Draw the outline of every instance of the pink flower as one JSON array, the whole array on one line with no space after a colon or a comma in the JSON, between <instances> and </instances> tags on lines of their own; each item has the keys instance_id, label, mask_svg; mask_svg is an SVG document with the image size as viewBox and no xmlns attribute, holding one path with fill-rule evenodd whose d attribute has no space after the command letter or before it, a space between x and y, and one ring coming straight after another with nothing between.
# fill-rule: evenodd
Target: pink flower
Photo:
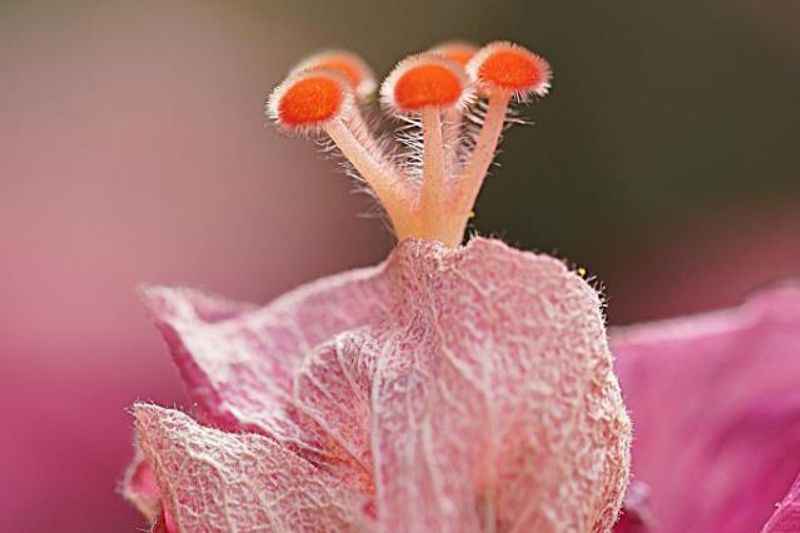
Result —
<instances>
[{"instance_id":1,"label":"pink flower","mask_svg":"<svg viewBox=\"0 0 800 533\"><path fill-rule=\"evenodd\" d=\"M737 309L615 330L612 343L625 399L634 422L633 479L650 487L649 504L632 502L640 513L645 508L649 533L740 532L786 533L800 531L800 477L800 421L800 286L789 286L762 292Z\"/></svg>"},{"instance_id":2,"label":"pink flower","mask_svg":"<svg viewBox=\"0 0 800 533\"><path fill-rule=\"evenodd\" d=\"M185 531L225 531L270 524L274 530L346 530L371 521L378 530L393 531L402 523L411 531L479 531L488 520L501 531L528 530L535 524L543 530L606 530L613 522L625 484L628 424L611 369L597 297L584 281L555 260L512 250L499 242L475 238L465 248L450 250L430 241L405 240L384 265L319 281L281 298L264 309L230 314L229 306L187 290L149 289L148 299L189 387L201 422L229 432L202 427L180 412L142 405L135 407L139 445L155 471L164 506Z\"/></svg>"},{"instance_id":3,"label":"pink flower","mask_svg":"<svg viewBox=\"0 0 800 533\"><path fill-rule=\"evenodd\" d=\"M550 69L541 57L509 43L493 43L476 52L465 44L448 45L401 62L380 89L383 103L410 125L400 131L412 154L402 158L369 133L360 109L374 85L367 67L353 55L337 52L318 55L303 63L272 95L267 109L284 130L330 137L383 205L400 243L383 264L334 276L304 286L261 309L225 301L185 289L150 288L144 294L194 400L197 421L182 412L144 404L135 405L137 456L124 483L126 494L154 524L154 531L209 532L239 531L608 532L617 517L628 480L630 425L612 366L598 294L580 277L552 258L515 250L498 241L475 237L461 247L464 229L505 123L509 104L547 93Z\"/></svg>"}]
</instances>

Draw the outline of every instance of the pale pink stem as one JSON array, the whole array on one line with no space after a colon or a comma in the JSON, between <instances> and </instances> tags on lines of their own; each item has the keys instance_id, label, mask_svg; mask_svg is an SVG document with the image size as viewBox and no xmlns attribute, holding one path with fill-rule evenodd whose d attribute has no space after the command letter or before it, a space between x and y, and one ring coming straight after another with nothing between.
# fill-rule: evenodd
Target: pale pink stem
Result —
<instances>
[{"instance_id":1,"label":"pale pink stem","mask_svg":"<svg viewBox=\"0 0 800 533\"><path fill-rule=\"evenodd\" d=\"M423 177L420 195L420 210L424 218L433 224L440 215L444 198L445 172L445 156L441 116L440 110L435 107L427 107L422 112L422 123L424 135L423 162Z\"/></svg>"},{"instance_id":2,"label":"pale pink stem","mask_svg":"<svg viewBox=\"0 0 800 533\"><path fill-rule=\"evenodd\" d=\"M410 210L413 200L413 195L408 186L406 177L397 171L390 162L384 160L380 152L369 150L354 133L349 125L342 120L335 120L324 126L326 132L345 156L351 163L374 192L387 213L399 237L403 236L413 225Z\"/></svg>"},{"instance_id":3,"label":"pale pink stem","mask_svg":"<svg viewBox=\"0 0 800 533\"><path fill-rule=\"evenodd\" d=\"M456 107L446 110L444 115L443 134L446 163L446 172L448 177L453 176L456 172L458 161L458 153L459 139L461 132L461 126L463 115L463 111Z\"/></svg>"},{"instance_id":4,"label":"pale pink stem","mask_svg":"<svg viewBox=\"0 0 800 533\"><path fill-rule=\"evenodd\" d=\"M456 212L467 215L474 205L486 174L492 162L504 124L507 110L511 95L506 92L495 92L490 96L487 111L474 149L468 160L457 184L457 191L454 198Z\"/></svg>"},{"instance_id":5,"label":"pale pink stem","mask_svg":"<svg viewBox=\"0 0 800 533\"><path fill-rule=\"evenodd\" d=\"M350 129L354 135L369 153L372 153L379 157L382 151L376 139L372 134L362 113L360 107L356 105L349 115L346 120Z\"/></svg>"}]
</instances>

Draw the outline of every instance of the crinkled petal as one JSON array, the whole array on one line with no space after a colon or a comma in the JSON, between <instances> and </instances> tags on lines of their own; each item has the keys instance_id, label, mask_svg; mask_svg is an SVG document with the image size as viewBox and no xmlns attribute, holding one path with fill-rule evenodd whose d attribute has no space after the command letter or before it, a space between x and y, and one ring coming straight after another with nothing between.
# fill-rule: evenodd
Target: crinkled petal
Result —
<instances>
[{"instance_id":1,"label":"crinkled petal","mask_svg":"<svg viewBox=\"0 0 800 533\"><path fill-rule=\"evenodd\" d=\"M137 445L134 458L127 470L122 485L122 494L130 502L152 523L161 512L161 501L160 494L155 476L150 465Z\"/></svg>"},{"instance_id":2,"label":"crinkled petal","mask_svg":"<svg viewBox=\"0 0 800 533\"><path fill-rule=\"evenodd\" d=\"M715 531L750 533L761 529L791 486L800 469L800 341L800 286L786 286L761 293L737 309L616 330L612 335L619 377L636 430L633 458L633 476L649 485L656 532L704 533Z\"/></svg>"},{"instance_id":3,"label":"crinkled petal","mask_svg":"<svg viewBox=\"0 0 800 533\"><path fill-rule=\"evenodd\" d=\"M176 530L181 533L228 533L233 531L296 532L339 532L350 531L354 498L338 481L299 456L270 439L256 434L232 434L201 426L179 411L141 404L134 407L138 442L147 460L152 466L163 497L165 511L171 516Z\"/></svg>"},{"instance_id":4,"label":"crinkled petal","mask_svg":"<svg viewBox=\"0 0 800 533\"><path fill-rule=\"evenodd\" d=\"M378 518L383 531L444 532L511 531L607 531L615 521L626 485L630 427L613 373L598 296L585 282L554 259L516 251L497 241L474 239L464 248L452 251L428 241L402 242L389 261L388 269L394 290L392 313L371 328L373 343L365 342L361 348L375 350L375 382L372 389L373 439L378 491Z\"/></svg>"},{"instance_id":5,"label":"crinkled petal","mask_svg":"<svg viewBox=\"0 0 800 533\"><path fill-rule=\"evenodd\" d=\"M649 506L649 501L650 489L643 483L639 481L632 481L629 486L623 504L622 514L613 529L614 533L652 533L653 521Z\"/></svg>"},{"instance_id":6,"label":"crinkled petal","mask_svg":"<svg viewBox=\"0 0 800 533\"><path fill-rule=\"evenodd\" d=\"M295 452L332 480L342 481L362 498L356 522L365 530L376 524L381 531L428 532L607 530L617 516L627 479L630 427L612 371L598 296L584 281L553 259L512 250L500 242L477 238L464 248L453 251L433 242L405 241L383 265L326 279L302 288L259 311L219 305L227 311L213 314L214 300L186 290L150 289L147 297L205 421L233 430L247 429L273 437L286 453Z\"/></svg>"},{"instance_id":7,"label":"crinkled petal","mask_svg":"<svg viewBox=\"0 0 800 533\"><path fill-rule=\"evenodd\" d=\"M177 528L171 516L167 511L162 509L162 510L157 519L153 524L151 529L151 533L178 533Z\"/></svg>"},{"instance_id":8,"label":"crinkled petal","mask_svg":"<svg viewBox=\"0 0 800 533\"><path fill-rule=\"evenodd\" d=\"M186 289L150 288L145 290L146 301L167 341L203 422L231 430L245 430L262 433L300 451L315 456L318 461L328 460L344 467L343 476L362 476L356 460L347 459L345 450L325 446L332 443L326 430L292 404L295 377L304 360L312 356L318 344L345 330L362 325L383 310L386 290L376 268L353 271L319 281L287 294L259 311Z\"/></svg>"},{"instance_id":9,"label":"crinkled petal","mask_svg":"<svg viewBox=\"0 0 800 533\"><path fill-rule=\"evenodd\" d=\"M347 455L340 459L355 461L352 470L359 474L358 479L350 479L352 484L372 494L374 488L369 419L370 415L370 393L375 353L363 347L365 340L358 329L340 335L328 343L321 345L301 366L295 378L293 404L298 412L320 429L320 434L327 436L327 440L320 442L320 446L330 450L343 450Z\"/></svg>"}]
</instances>

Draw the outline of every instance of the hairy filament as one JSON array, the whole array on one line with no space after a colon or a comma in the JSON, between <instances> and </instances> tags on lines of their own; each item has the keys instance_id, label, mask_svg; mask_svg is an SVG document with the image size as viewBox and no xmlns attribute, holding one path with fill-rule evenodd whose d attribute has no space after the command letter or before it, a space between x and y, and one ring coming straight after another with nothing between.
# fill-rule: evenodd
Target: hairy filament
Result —
<instances>
[{"instance_id":1,"label":"hairy filament","mask_svg":"<svg viewBox=\"0 0 800 533\"><path fill-rule=\"evenodd\" d=\"M413 226L409 210L412 196L405 177L392 168L391 164L384 160L378 154L372 153L364 146L348 124L341 120L336 120L322 126L326 132L345 156L353 165L378 198L398 233Z\"/></svg>"},{"instance_id":2,"label":"hairy filament","mask_svg":"<svg viewBox=\"0 0 800 533\"><path fill-rule=\"evenodd\" d=\"M422 112L422 121L424 136L423 161L423 178L420 196L420 208L428 217L437 218L444 200L446 163L443 136L443 128L440 110L434 107L427 107Z\"/></svg>"},{"instance_id":3,"label":"hairy filament","mask_svg":"<svg viewBox=\"0 0 800 533\"><path fill-rule=\"evenodd\" d=\"M489 99L489 103L480 132L478 135L475 147L468 160L457 182L454 200L455 211L460 214L468 214L472 208L482 185L485 176L494 157L505 122L506 114L511 97L511 93L499 91L492 94Z\"/></svg>"},{"instance_id":4,"label":"hairy filament","mask_svg":"<svg viewBox=\"0 0 800 533\"><path fill-rule=\"evenodd\" d=\"M464 111L457 108L445 110L443 124L443 140L445 152L445 167L447 176L453 176L458 172L459 155L459 151L461 140Z\"/></svg>"},{"instance_id":5,"label":"hairy filament","mask_svg":"<svg viewBox=\"0 0 800 533\"><path fill-rule=\"evenodd\" d=\"M399 128L396 139L411 149L399 161L394 150L375 138L362 114L362 108L369 100L375 85L371 70L358 56L344 51L330 51L315 55L300 64L269 96L266 111L284 130L314 135L324 132L350 162L381 203L399 240L410 237L438 240L451 247L459 245L505 126L520 119L509 113L510 100L528 101L531 96L543 96L548 92L551 72L546 60L529 50L509 42L494 42L480 49L468 43L450 42L401 61L381 85L380 102L407 125Z\"/></svg>"}]
</instances>

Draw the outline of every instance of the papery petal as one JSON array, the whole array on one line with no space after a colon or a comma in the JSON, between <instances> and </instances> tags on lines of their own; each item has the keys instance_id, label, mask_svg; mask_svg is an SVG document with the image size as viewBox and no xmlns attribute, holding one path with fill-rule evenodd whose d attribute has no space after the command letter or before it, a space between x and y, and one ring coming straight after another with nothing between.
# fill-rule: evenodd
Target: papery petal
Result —
<instances>
[{"instance_id":1,"label":"papery petal","mask_svg":"<svg viewBox=\"0 0 800 533\"><path fill-rule=\"evenodd\" d=\"M358 329L340 335L328 343L321 345L313 354L309 356L299 370L295 379L293 403L302 415L312 420L330 440L321 444L328 450L342 449L364 470L357 485L371 494L374 490L372 456L371 450L370 405L371 387L375 353L364 347L365 338Z\"/></svg>"},{"instance_id":2,"label":"papery petal","mask_svg":"<svg viewBox=\"0 0 800 533\"><path fill-rule=\"evenodd\" d=\"M305 287L258 311L211 313L200 309L215 301L188 290L150 289L147 297L205 420L228 429L249 429L268 435L320 468L359 492L363 514L353 519L368 529L371 515L383 531L564 531L606 531L616 518L627 478L629 426L611 364L597 293L556 260L512 250L500 242L476 238L466 248L451 250L433 242L409 241L400 244L383 265L328 278Z\"/></svg>"},{"instance_id":3,"label":"papery petal","mask_svg":"<svg viewBox=\"0 0 800 533\"><path fill-rule=\"evenodd\" d=\"M349 532L354 498L338 481L304 459L270 439L257 434L232 434L201 426L179 411L139 404L134 408L138 442L146 458L153 467L163 497L165 511L173 518L176 530L182 533L225 533L236 531Z\"/></svg>"},{"instance_id":4,"label":"papery petal","mask_svg":"<svg viewBox=\"0 0 800 533\"><path fill-rule=\"evenodd\" d=\"M383 531L445 532L508 531L607 531L616 518L626 486L630 427L613 373L598 296L583 280L552 258L512 250L498 241L473 239L465 248L451 251L433 242L409 241L400 244L386 266L394 288L392 312L370 330L374 343L365 342L362 349L375 349L376 375L372 393L373 437L378 493L378 518Z\"/></svg>"},{"instance_id":5,"label":"papery petal","mask_svg":"<svg viewBox=\"0 0 800 533\"><path fill-rule=\"evenodd\" d=\"M799 475L789 492L789 493L778 506L773 515L762 531L762 533L795 533L800 531L800 477Z\"/></svg>"},{"instance_id":6,"label":"papery petal","mask_svg":"<svg viewBox=\"0 0 800 533\"><path fill-rule=\"evenodd\" d=\"M613 529L614 533L651 533L653 524L651 513L649 507L650 489L645 484L638 481L633 481L629 486L623 504L623 509L619 519Z\"/></svg>"},{"instance_id":7,"label":"papery petal","mask_svg":"<svg viewBox=\"0 0 800 533\"><path fill-rule=\"evenodd\" d=\"M352 271L307 285L280 298L262 309L242 307L187 289L151 288L145 290L146 299L188 385L190 396L197 403L202 421L227 429L259 432L324 461L328 460L343 467L342 476L363 478L363 469L340 448L326 446L333 443L325 429L292 404L294 379L303 361L312 354L318 344L347 329L360 326L383 310L386 290L374 268Z\"/></svg>"},{"instance_id":8,"label":"papery petal","mask_svg":"<svg viewBox=\"0 0 800 533\"><path fill-rule=\"evenodd\" d=\"M150 465L137 445L135 449L135 456L128 468L122 483L122 494L130 502L152 523L161 513L161 501L160 493L155 476Z\"/></svg>"},{"instance_id":9,"label":"papery petal","mask_svg":"<svg viewBox=\"0 0 800 533\"><path fill-rule=\"evenodd\" d=\"M177 527L174 522L174 520L171 516L167 511L162 509L162 511L153 525L151 529L151 533L178 533Z\"/></svg>"},{"instance_id":10,"label":"papery petal","mask_svg":"<svg viewBox=\"0 0 800 533\"><path fill-rule=\"evenodd\" d=\"M653 532L705 533L715 531L751 533L760 530L791 486L800 469L800 388L800 287L788 286L761 293L737 309L616 330L612 335L624 397L634 420L636 435L633 452L633 474L652 488Z\"/></svg>"}]
</instances>

